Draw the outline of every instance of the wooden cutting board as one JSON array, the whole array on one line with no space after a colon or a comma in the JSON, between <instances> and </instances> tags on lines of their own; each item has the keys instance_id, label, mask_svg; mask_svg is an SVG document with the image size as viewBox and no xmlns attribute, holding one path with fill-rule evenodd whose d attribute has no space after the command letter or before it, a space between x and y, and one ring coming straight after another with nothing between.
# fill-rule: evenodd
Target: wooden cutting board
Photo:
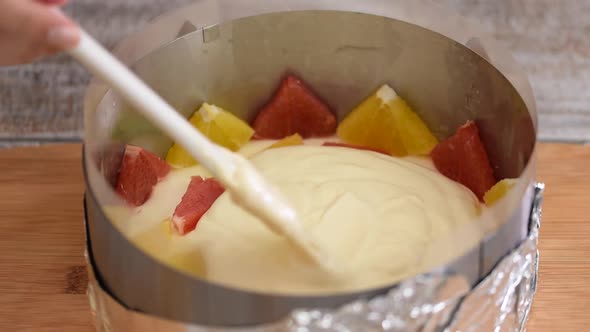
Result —
<instances>
[{"instance_id":1,"label":"wooden cutting board","mask_svg":"<svg viewBox=\"0 0 590 332\"><path fill-rule=\"evenodd\" d=\"M0 150L0 261L0 331L71 331L80 332L93 331L90 312L85 294L87 279L82 255L84 247L82 197L84 190L81 168L81 145L69 144ZM587 201L590 197L590 173L587 166L590 161L590 147L567 145L541 144L539 151L539 179L547 184L541 234L541 261L539 290L528 327L529 332L570 331L584 331L590 329L590 210Z\"/></svg>"}]
</instances>

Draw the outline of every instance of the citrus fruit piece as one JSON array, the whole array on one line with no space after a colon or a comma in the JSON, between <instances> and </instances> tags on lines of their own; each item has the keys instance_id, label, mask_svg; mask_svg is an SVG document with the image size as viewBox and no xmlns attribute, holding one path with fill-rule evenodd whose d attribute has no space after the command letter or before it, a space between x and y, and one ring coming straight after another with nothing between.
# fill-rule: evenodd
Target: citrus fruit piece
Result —
<instances>
[{"instance_id":1,"label":"citrus fruit piece","mask_svg":"<svg viewBox=\"0 0 590 332\"><path fill-rule=\"evenodd\" d=\"M167 237L165 238L169 238L172 236L170 224L170 219L164 219L160 224L159 231Z\"/></svg>"},{"instance_id":2,"label":"citrus fruit piece","mask_svg":"<svg viewBox=\"0 0 590 332\"><path fill-rule=\"evenodd\" d=\"M484 201L487 206L490 206L494 204L498 201L502 199L514 186L517 183L518 179L505 179L500 181L496 184L489 190L485 193L484 197Z\"/></svg>"},{"instance_id":3,"label":"citrus fruit piece","mask_svg":"<svg viewBox=\"0 0 590 332\"><path fill-rule=\"evenodd\" d=\"M172 165L179 168L192 166L197 164L194 158L181 146L175 143L171 147L167 152L166 161Z\"/></svg>"},{"instance_id":4,"label":"citrus fruit piece","mask_svg":"<svg viewBox=\"0 0 590 332\"><path fill-rule=\"evenodd\" d=\"M204 179L199 176L191 177L191 181L187 189L180 202L175 209L173 216L171 220L171 225L176 232L181 235L185 235L195 229L198 222L201 218L209 209L217 199L225 190L223 186L216 180L212 178Z\"/></svg>"},{"instance_id":5,"label":"citrus fruit piece","mask_svg":"<svg viewBox=\"0 0 590 332\"><path fill-rule=\"evenodd\" d=\"M338 128L338 136L348 143L364 146L384 151L396 156L415 155L428 155L438 142L426 125L417 114L413 112L403 99L388 85L383 85L374 93L353 110L341 123Z\"/></svg>"},{"instance_id":6,"label":"citrus fruit piece","mask_svg":"<svg viewBox=\"0 0 590 332\"><path fill-rule=\"evenodd\" d=\"M398 97L389 103L389 106L393 113L397 130L405 148L409 155L428 156L438 143L438 141L427 126L422 120L408 105L402 98Z\"/></svg>"},{"instance_id":7,"label":"citrus fruit piece","mask_svg":"<svg viewBox=\"0 0 590 332\"><path fill-rule=\"evenodd\" d=\"M330 142L326 142L322 144L322 146L331 147L339 147L356 149L361 150L371 151L387 155L390 155L387 151L379 149L361 146L359 145L342 143Z\"/></svg>"},{"instance_id":8,"label":"citrus fruit piece","mask_svg":"<svg viewBox=\"0 0 590 332\"><path fill-rule=\"evenodd\" d=\"M268 149L272 149L277 148L292 146L303 145L304 143L303 139L299 134L295 134L290 136L289 136L271 145Z\"/></svg>"},{"instance_id":9,"label":"citrus fruit piece","mask_svg":"<svg viewBox=\"0 0 590 332\"><path fill-rule=\"evenodd\" d=\"M189 120L190 123L213 142L226 148L233 151L237 151L252 138L254 131L248 124L230 113L217 106L204 103L200 108ZM166 159L169 163L177 167L186 167L198 164L187 151L179 145L175 143L168 152Z\"/></svg>"},{"instance_id":10,"label":"citrus fruit piece","mask_svg":"<svg viewBox=\"0 0 590 332\"><path fill-rule=\"evenodd\" d=\"M438 144L431 153L432 160L439 172L451 179L462 184L468 188L482 201L485 194L496 183L487 153L483 144L480 138L478 128L474 122L468 121L466 124L459 128L453 136Z\"/></svg>"},{"instance_id":11,"label":"citrus fruit piece","mask_svg":"<svg viewBox=\"0 0 590 332\"><path fill-rule=\"evenodd\" d=\"M170 166L164 161L154 154L136 146L127 145L123 157L115 190L125 201L134 206L140 206L148 200L156 183L167 175L170 170Z\"/></svg>"},{"instance_id":12,"label":"citrus fruit piece","mask_svg":"<svg viewBox=\"0 0 590 332\"><path fill-rule=\"evenodd\" d=\"M304 138L315 137L321 137L333 135L336 131L337 121L335 116L328 106L324 103L299 79L290 75L285 78L272 98L261 110L253 123L253 127L256 133L256 138L267 139L281 139L291 135L298 134Z\"/></svg>"}]
</instances>

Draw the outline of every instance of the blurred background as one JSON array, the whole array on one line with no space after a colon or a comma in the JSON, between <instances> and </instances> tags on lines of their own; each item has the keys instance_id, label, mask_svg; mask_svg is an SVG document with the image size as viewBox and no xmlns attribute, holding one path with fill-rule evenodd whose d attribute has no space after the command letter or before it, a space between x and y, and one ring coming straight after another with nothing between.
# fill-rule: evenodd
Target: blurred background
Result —
<instances>
[{"instance_id":1,"label":"blurred background","mask_svg":"<svg viewBox=\"0 0 590 332\"><path fill-rule=\"evenodd\" d=\"M536 96L540 119L540 129L539 138L543 140L582 143L590 143L590 0L436 0L441 4L477 21L510 49L528 74ZM0 147L61 142L80 141L83 134L82 101L85 88L89 81L89 74L66 56L60 55L27 66L0 68ZM112 48L118 40L138 29L155 17L169 9L190 3L190 0L71 0L65 10L106 46Z\"/></svg>"}]
</instances>

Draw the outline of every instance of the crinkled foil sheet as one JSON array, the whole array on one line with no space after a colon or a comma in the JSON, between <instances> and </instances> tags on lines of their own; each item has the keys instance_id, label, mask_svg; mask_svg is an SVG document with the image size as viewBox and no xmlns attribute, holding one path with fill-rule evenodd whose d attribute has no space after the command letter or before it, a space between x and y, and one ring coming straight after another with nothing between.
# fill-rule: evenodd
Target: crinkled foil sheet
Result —
<instances>
[{"instance_id":1,"label":"crinkled foil sheet","mask_svg":"<svg viewBox=\"0 0 590 332\"><path fill-rule=\"evenodd\" d=\"M536 184L531 213L529 235L517 248L504 258L490 274L472 290L461 275L435 274L423 275L403 283L385 295L366 301L360 301L346 305L338 310L298 310L280 322L267 326L221 328L190 325L166 320L127 309L112 298L97 282L90 264L88 264L90 278L88 294L97 329L101 332L135 331L150 332L154 331L173 332L212 332L219 331L252 332L289 331L301 332L330 331L346 332L369 331L473 332L478 331L524 331L527 319L536 289L538 270L538 237L540 225L543 184Z\"/></svg>"}]
</instances>

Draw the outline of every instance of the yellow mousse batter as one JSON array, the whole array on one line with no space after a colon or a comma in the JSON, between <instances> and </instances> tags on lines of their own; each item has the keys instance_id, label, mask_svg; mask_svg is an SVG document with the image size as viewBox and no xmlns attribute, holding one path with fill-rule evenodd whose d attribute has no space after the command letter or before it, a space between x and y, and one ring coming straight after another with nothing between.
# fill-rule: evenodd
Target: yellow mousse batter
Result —
<instances>
[{"instance_id":1,"label":"yellow mousse batter","mask_svg":"<svg viewBox=\"0 0 590 332\"><path fill-rule=\"evenodd\" d=\"M134 243L156 258L181 270L218 284L267 293L300 294L321 294L359 290L389 285L401 279L425 271L432 263L441 264L464 253L480 237L474 236L469 242L457 237L457 230L467 229L478 216L480 204L471 191L439 174L427 159L389 157L378 153L347 148L306 145L264 150L271 142L250 142L242 151L268 180L276 185L292 203L302 217L306 232L333 261L335 271L326 271L316 267L298 253L282 238L269 231L263 224L233 203L227 192L221 196L199 222L195 230L183 237L170 232L168 220L182 197L193 175L210 176L201 166L172 171L154 190L152 197L141 207L133 209L108 207L107 213Z\"/></svg>"}]
</instances>

